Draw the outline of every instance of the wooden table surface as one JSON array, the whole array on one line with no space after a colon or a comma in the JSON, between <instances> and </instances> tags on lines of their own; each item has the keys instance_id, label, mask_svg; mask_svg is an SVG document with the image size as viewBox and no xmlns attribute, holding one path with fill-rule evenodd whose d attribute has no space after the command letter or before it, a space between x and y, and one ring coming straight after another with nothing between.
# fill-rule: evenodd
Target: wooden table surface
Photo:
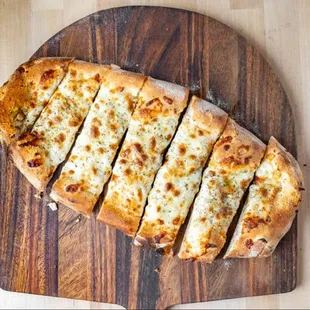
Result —
<instances>
[{"instance_id":1,"label":"wooden table surface","mask_svg":"<svg viewBox=\"0 0 310 310\"><path fill-rule=\"evenodd\" d=\"M265 308L275 309L296 308L310 308L310 250L309 246L310 234L309 178L310 156L310 19L310 0L180 0L176 1L168 0L136 1L122 0L0 0L0 85L4 82L19 64L27 60L37 49L42 43L64 27L81 18L98 10L113 7L129 5L157 5L175 7L196 11L213 17L225 23L239 32L258 48L259 48L278 74L290 99L295 117L299 153L298 158L304 172L306 189L299 215L298 229L299 259L297 287L293 292L285 294L213 302L178 306L184 309L194 309ZM6 292L0 289L0 308L42 308L46 309L55 308L91 308L112 309L111 305L65 299L36 296ZM116 309L121 307L112 306Z\"/></svg>"}]
</instances>

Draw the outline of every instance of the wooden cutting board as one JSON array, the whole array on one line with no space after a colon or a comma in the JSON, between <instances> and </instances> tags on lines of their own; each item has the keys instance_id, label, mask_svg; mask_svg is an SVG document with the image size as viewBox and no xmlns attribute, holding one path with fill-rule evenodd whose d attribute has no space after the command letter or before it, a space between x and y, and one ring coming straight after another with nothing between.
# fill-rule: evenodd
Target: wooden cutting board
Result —
<instances>
[{"instance_id":1,"label":"wooden cutting board","mask_svg":"<svg viewBox=\"0 0 310 310\"><path fill-rule=\"evenodd\" d=\"M297 243L297 226L295 221L291 229L281 242L273 255L267 259L217 260L211 265L194 262L184 262L176 258L163 258L151 250L133 247L131 238L95 220L101 200L89 220L60 205L58 211L53 211L47 206L48 198L46 194L41 200L35 197L36 191L6 156L6 147L1 147L0 236L0 286L4 289L13 291L115 303L128 308L165 308L174 304L288 292L296 287ZM228 112L232 118L267 142L270 135L274 135L293 155L297 156L293 115L287 97L277 76L258 51L236 32L223 24L209 17L188 11L157 7L125 7L106 10L88 16L64 29L50 39L34 54L33 58L45 56L71 56L88 61L102 63L115 63L126 69L190 87L193 93L203 98L208 98Z\"/></svg>"}]
</instances>

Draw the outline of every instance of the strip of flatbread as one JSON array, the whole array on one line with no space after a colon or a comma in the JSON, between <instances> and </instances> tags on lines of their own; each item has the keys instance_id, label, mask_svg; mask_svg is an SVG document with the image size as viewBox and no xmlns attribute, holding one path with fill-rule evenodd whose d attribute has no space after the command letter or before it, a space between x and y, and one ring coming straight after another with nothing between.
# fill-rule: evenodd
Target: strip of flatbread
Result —
<instances>
[{"instance_id":1,"label":"strip of flatbread","mask_svg":"<svg viewBox=\"0 0 310 310\"><path fill-rule=\"evenodd\" d=\"M133 236L137 229L142 215L146 200L156 173L162 164L163 154L174 134L178 124L178 120L181 113L187 104L189 90L181 86L158 80L149 77L140 92L138 105L133 114L126 137L115 165L106 196L99 214L98 219L123 231L128 235Z\"/></svg>"},{"instance_id":2,"label":"strip of flatbread","mask_svg":"<svg viewBox=\"0 0 310 310\"><path fill-rule=\"evenodd\" d=\"M85 215L90 214L112 171L112 163L121 140L129 124L130 118L138 99L138 94L143 84L146 77L133 73L124 71L117 67L113 66L111 70L107 73L94 103L91 107L89 113L86 117L82 131L78 137L72 150L69 158L62 170L60 177L54 184L52 189L51 196L55 201L60 202L69 207Z\"/></svg>"},{"instance_id":3,"label":"strip of flatbread","mask_svg":"<svg viewBox=\"0 0 310 310\"><path fill-rule=\"evenodd\" d=\"M250 187L248 196L231 242L225 255L225 258L237 257L241 258L260 257L267 257L272 254L280 240L287 232L290 228L294 219L301 201L301 192L303 184L303 175L297 162L274 137L271 137L264 158L255 175L254 183Z\"/></svg>"},{"instance_id":4,"label":"strip of flatbread","mask_svg":"<svg viewBox=\"0 0 310 310\"><path fill-rule=\"evenodd\" d=\"M210 160L208 167L204 172L200 191L194 203L193 209L181 246L179 257L182 259L194 259L211 263L220 252L224 245L226 240L226 234L233 218L237 211L241 200L253 177L255 172L259 165L264 153L265 146L259 139L230 119L229 119L223 134L220 139L215 145Z\"/></svg>"},{"instance_id":5,"label":"strip of flatbread","mask_svg":"<svg viewBox=\"0 0 310 310\"><path fill-rule=\"evenodd\" d=\"M69 66L69 71L34 125L31 132L24 135L11 146L11 152L14 162L19 169L33 185L35 187L40 190L44 189L59 164L64 161L73 143L78 130L88 112L90 106L99 88L100 82L100 77L106 69L99 65L78 61L74 61Z\"/></svg>"},{"instance_id":6,"label":"strip of flatbread","mask_svg":"<svg viewBox=\"0 0 310 310\"><path fill-rule=\"evenodd\" d=\"M23 64L14 72L10 78L0 89L0 138L8 144L14 141L23 133L30 129L36 120L67 72L69 64L72 60L71 58L40 58L40 59L29 61Z\"/></svg>"},{"instance_id":7,"label":"strip of flatbread","mask_svg":"<svg viewBox=\"0 0 310 310\"><path fill-rule=\"evenodd\" d=\"M158 253L172 255L171 250L179 230L185 219L196 194L198 191L201 180L203 168L212 150L214 144L223 132L228 116L224 111L214 105L195 96L194 96L191 101L166 156L165 162L158 172L152 189L148 197L148 203L138 232L135 239L135 245L149 245L157 249Z\"/></svg>"}]
</instances>

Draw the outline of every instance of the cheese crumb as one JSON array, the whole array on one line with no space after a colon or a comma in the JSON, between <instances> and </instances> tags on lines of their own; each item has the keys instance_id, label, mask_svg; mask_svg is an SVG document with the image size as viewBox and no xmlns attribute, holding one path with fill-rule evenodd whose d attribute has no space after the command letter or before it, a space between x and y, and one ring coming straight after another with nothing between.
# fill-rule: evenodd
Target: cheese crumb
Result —
<instances>
[{"instance_id":1,"label":"cheese crumb","mask_svg":"<svg viewBox=\"0 0 310 310\"><path fill-rule=\"evenodd\" d=\"M54 211L58 210L57 204L54 202L49 203L48 205L52 211Z\"/></svg>"}]
</instances>

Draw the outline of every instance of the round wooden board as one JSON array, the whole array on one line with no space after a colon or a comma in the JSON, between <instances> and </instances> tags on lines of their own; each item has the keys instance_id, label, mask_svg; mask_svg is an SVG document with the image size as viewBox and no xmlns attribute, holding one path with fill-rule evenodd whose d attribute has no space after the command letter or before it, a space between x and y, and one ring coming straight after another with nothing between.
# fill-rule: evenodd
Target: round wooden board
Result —
<instances>
[{"instance_id":1,"label":"round wooden board","mask_svg":"<svg viewBox=\"0 0 310 310\"><path fill-rule=\"evenodd\" d=\"M194 262L184 262L175 257L171 259L164 258L147 249L140 249L133 246L129 237L95 220L99 204L90 220L82 217L62 205L54 213L46 205L46 196L41 200L34 198L35 191L7 158L2 147L1 154L0 264L0 286L7 290L115 303L128 308L165 308L174 304L285 292L291 291L296 286L297 240L296 220L289 232L283 239L272 257L264 259L225 260L219 259L212 265ZM50 39L34 54L33 58L45 56L71 56L88 61L102 63L115 63L126 69L190 87L193 93L203 98L208 98L228 112L232 118L267 142L270 135L274 135L296 157L294 121L287 97L276 75L257 50L233 30L212 18L192 12L168 8L154 7L124 7L101 11L86 17L64 29Z\"/></svg>"}]
</instances>

